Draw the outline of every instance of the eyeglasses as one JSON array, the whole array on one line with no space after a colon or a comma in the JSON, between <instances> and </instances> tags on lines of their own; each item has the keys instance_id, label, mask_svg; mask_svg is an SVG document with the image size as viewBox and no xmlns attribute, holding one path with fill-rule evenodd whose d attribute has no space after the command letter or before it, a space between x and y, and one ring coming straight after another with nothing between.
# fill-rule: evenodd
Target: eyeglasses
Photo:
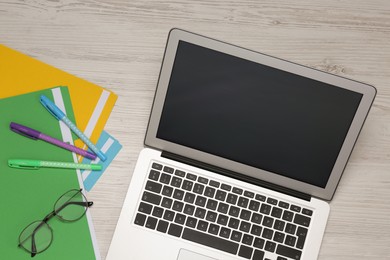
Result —
<instances>
[{"instance_id":1,"label":"eyeglasses","mask_svg":"<svg viewBox=\"0 0 390 260\"><path fill-rule=\"evenodd\" d=\"M31 257L46 250L51 245L53 238L53 232L51 227L47 223L52 217L57 216L61 220L65 222L73 222L82 218L85 214L88 207L92 206L93 202L87 200L83 194L81 189L72 189L63 194L56 202L54 205L54 210L47 215L43 220L33 222L26 227L21 233L19 237L19 247L21 247L28 252L31 253Z\"/></svg>"}]
</instances>

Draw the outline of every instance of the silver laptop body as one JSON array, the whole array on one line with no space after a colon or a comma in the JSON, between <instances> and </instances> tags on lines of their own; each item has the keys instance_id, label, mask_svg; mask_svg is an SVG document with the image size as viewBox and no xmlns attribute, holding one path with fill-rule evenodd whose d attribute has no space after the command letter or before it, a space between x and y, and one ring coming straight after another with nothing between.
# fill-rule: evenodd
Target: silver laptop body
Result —
<instances>
[{"instance_id":1,"label":"silver laptop body","mask_svg":"<svg viewBox=\"0 0 390 260\"><path fill-rule=\"evenodd\" d=\"M309 68L178 29L172 29L169 35L145 141L145 147L139 156L107 257L108 260L132 259L191 260L232 259L309 260L317 259L329 212L329 205L325 200L331 200L377 91L372 86Z\"/></svg>"}]
</instances>

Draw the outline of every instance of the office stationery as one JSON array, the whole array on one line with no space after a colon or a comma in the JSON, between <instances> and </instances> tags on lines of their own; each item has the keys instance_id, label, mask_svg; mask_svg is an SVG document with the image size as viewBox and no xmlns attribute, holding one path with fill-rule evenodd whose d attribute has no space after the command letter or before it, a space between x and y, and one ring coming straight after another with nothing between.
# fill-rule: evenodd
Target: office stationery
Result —
<instances>
[{"instance_id":1,"label":"office stationery","mask_svg":"<svg viewBox=\"0 0 390 260\"><path fill-rule=\"evenodd\" d=\"M68 87L75 116L74 122L77 126L93 143L97 142L102 132L117 99L117 95L114 93L97 85L58 69L5 46L0 44L0 66L1 70L0 85L5 86L0 93L0 98L4 98L49 88L61 85ZM75 146L86 149L85 144L78 138L75 142Z\"/></svg>"},{"instance_id":2,"label":"office stationery","mask_svg":"<svg viewBox=\"0 0 390 260\"><path fill-rule=\"evenodd\" d=\"M331 200L376 94L375 87L333 75L174 28L169 35L145 140L146 148L140 153L107 256L106 260L137 259L181 260L186 259L273 259L313 260L317 258L329 213L329 204L324 200Z\"/></svg>"},{"instance_id":3,"label":"office stationery","mask_svg":"<svg viewBox=\"0 0 390 260\"><path fill-rule=\"evenodd\" d=\"M80 187L83 188L79 170L59 169L54 170L50 168L42 168L38 172L25 170L22 175L20 169L10 168L7 164L7 160L13 158L20 158L43 159L53 161L75 161L75 155L63 149L59 149L46 142L32 142L27 138L16 134L9 129L10 121L21 122L36 129L44 125L46 134L52 136L62 136L61 140L72 143L75 137L63 123L56 120L43 108L39 101L42 94L55 100L55 104L65 112L70 120L75 120L67 87L48 89L3 99L0 99L0 111L7 111L2 113L0 119L0 139L3 149L0 149L0 196L1 200L0 207L0 228L1 232L0 239L0 250L2 259L32 259L29 255L18 247L18 237L21 232L32 220L41 218L43 212L52 210L53 198L59 197L64 191ZM89 212L87 212L85 217L69 226L56 219L51 220L50 225L55 231L55 241L49 249L39 255L39 260L56 259L60 260L77 259L89 260L100 259L100 255L95 236L93 226Z\"/></svg>"},{"instance_id":4,"label":"office stationery","mask_svg":"<svg viewBox=\"0 0 390 260\"><path fill-rule=\"evenodd\" d=\"M97 171L102 169L102 166L99 164L92 164L72 163L68 162L48 161L37 160L17 159L8 159L8 164L10 167L22 169L30 169L51 168L76 169L81 169L86 170Z\"/></svg>"},{"instance_id":5,"label":"office stationery","mask_svg":"<svg viewBox=\"0 0 390 260\"><path fill-rule=\"evenodd\" d=\"M35 140L39 139L47 142L57 146L63 148L81 155L92 160L96 158L96 155L72 145L68 144L50 136L44 134L38 131L23 125L18 124L14 122L10 122L10 129L15 132Z\"/></svg>"},{"instance_id":6,"label":"office stationery","mask_svg":"<svg viewBox=\"0 0 390 260\"><path fill-rule=\"evenodd\" d=\"M115 138L105 131L103 131L96 146L107 156L107 160L102 163L102 170L98 171L84 170L81 171L81 175L84 183L84 188L89 192L97 182L103 174L109 165L119 152L123 146ZM100 161L99 157L94 160L91 160L85 157L82 162L88 164L94 163L98 163Z\"/></svg>"},{"instance_id":7,"label":"office stationery","mask_svg":"<svg viewBox=\"0 0 390 260\"><path fill-rule=\"evenodd\" d=\"M106 156L98 149L96 147L88 138L85 134L74 125L72 121L67 118L65 114L49 99L45 96L41 94L40 101L41 103L54 117L63 122L85 143L102 161L106 161Z\"/></svg>"}]
</instances>

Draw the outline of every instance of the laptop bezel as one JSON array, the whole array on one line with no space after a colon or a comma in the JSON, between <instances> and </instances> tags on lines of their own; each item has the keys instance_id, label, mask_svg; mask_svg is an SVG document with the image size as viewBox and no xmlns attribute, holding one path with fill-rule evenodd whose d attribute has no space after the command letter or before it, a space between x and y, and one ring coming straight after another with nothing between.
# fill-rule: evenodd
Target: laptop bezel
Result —
<instances>
[{"instance_id":1,"label":"laptop bezel","mask_svg":"<svg viewBox=\"0 0 390 260\"><path fill-rule=\"evenodd\" d=\"M179 29L172 29L169 34L156 91L153 105L145 140L145 145L163 151L165 151L209 164L271 183L301 192L326 200L330 200L333 196L358 136L366 118L376 94L376 90L373 86L324 72L260 53ZM157 138L157 132L167 90L176 54L177 47L180 40L235 56L299 75L327 83L342 88L351 90L363 94L362 98L344 142L325 188L316 186L280 175L236 162L174 143Z\"/></svg>"}]
</instances>

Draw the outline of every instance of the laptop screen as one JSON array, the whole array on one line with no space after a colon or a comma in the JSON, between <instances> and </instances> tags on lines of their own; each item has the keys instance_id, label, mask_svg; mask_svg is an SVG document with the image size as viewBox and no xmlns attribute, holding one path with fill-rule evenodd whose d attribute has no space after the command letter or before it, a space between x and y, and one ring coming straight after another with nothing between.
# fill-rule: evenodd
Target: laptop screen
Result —
<instances>
[{"instance_id":1,"label":"laptop screen","mask_svg":"<svg viewBox=\"0 0 390 260\"><path fill-rule=\"evenodd\" d=\"M359 93L247 60L183 41L179 42L157 132L157 138L211 154L323 188L325 187L363 95Z\"/></svg>"}]
</instances>

